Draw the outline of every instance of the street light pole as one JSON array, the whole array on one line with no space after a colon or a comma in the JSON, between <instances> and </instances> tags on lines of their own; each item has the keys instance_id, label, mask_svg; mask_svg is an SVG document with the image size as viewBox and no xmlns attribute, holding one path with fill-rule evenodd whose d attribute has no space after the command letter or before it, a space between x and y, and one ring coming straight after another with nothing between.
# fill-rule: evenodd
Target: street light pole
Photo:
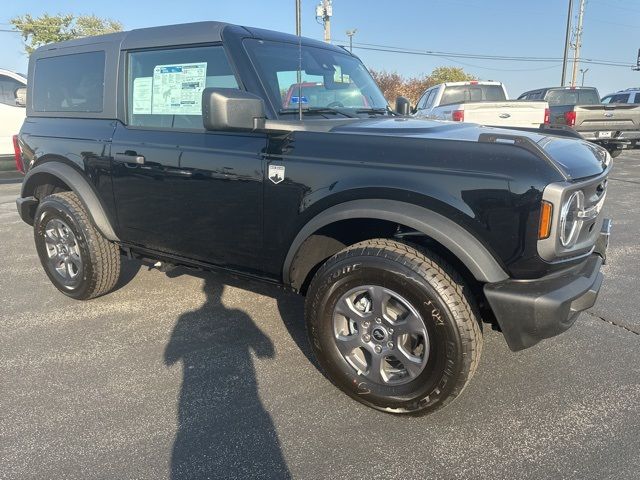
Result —
<instances>
[{"instance_id":1,"label":"street light pole","mask_svg":"<svg viewBox=\"0 0 640 480\"><path fill-rule=\"evenodd\" d=\"M357 33L357 29L352 29L354 30L350 30L346 31L346 35L349 37L349 48L350 52L352 52L353 44L353 36Z\"/></svg>"},{"instance_id":2,"label":"street light pole","mask_svg":"<svg viewBox=\"0 0 640 480\"><path fill-rule=\"evenodd\" d=\"M569 0L566 29L566 33L564 50L561 82L561 86L565 86L566 73L568 60L568 55L570 43L571 29L571 23L573 8L573 0Z\"/></svg>"},{"instance_id":3,"label":"street light pole","mask_svg":"<svg viewBox=\"0 0 640 480\"><path fill-rule=\"evenodd\" d=\"M295 28L296 34L297 36L301 36L301 0L295 0L296 15L295 16Z\"/></svg>"},{"instance_id":4,"label":"street light pole","mask_svg":"<svg viewBox=\"0 0 640 480\"><path fill-rule=\"evenodd\" d=\"M589 68L585 68L587 69L580 69L581 75L582 75L581 86L585 86L584 85L585 74L589 71Z\"/></svg>"}]
</instances>

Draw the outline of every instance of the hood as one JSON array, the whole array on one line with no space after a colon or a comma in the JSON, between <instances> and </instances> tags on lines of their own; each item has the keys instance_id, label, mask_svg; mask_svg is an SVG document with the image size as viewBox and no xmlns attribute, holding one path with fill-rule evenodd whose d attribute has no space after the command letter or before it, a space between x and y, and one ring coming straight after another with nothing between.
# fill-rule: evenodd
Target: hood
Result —
<instances>
[{"instance_id":1,"label":"hood","mask_svg":"<svg viewBox=\"0 0 640 480\"><path fill-rule=\"evenodd\" d=\"M551 161L567 180L579 179L600 174L607 168L609 157L605 149L584 140L529 131L489 127L476 124L417 119L402 117L381 117L346 123L335 127L331 131L337 133L347 133L369 135L386 135L390 136L476 142L482 141L513 145L517 148L524 148Z\"/></svg>"}]
</instances>

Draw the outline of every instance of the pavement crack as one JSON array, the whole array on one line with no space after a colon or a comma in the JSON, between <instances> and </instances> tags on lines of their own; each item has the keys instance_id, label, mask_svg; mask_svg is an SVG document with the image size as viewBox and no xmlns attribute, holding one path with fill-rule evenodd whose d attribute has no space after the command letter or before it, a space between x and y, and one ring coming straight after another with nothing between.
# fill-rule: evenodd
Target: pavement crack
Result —
<instances>
[{"instance_id":1,"label":"pavement crack","mask_svg":"<svg viewBox=\"0 0 640 480\"><path fill-rule=\"evenodd\" d=\"M585 312L589 315L604 322L622 329L635 335L640 336L640 331L615 321L610 320L606 319L603 317L590 312Z\"/></svg>"},{"instance_id":2,"label":"pavement crack","mask_svg":"<svg viewBox=\"0 0 640 480\"><path fill-rule=\"evenodd\" d=\"M627 183L636 184L640 185L640 181L631 180L618 178L612 177L607 178L610 180L611 180L623 182Z\"/></svg>"}]
</instances>

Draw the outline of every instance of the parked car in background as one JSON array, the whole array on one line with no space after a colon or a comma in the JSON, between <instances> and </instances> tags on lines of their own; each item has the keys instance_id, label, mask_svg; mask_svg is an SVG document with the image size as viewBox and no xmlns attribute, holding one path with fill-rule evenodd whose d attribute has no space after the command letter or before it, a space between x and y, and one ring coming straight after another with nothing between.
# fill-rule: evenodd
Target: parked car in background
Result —
<instances>
[{"instance_id":1,"label":"parked car in background","mask_svg":"<svg viewBox=\"0 0 640 480\"><path fill-rule=\"evenodd\" d=\"M523 93L518 99L525 100L546 100L549 104L551 126L568 126L581 134L583 138L603 146L608 150L613 157L617 156L626 148L633 148L640 137L640 106L633 104L610 103L606 104L601 103L599 94L596 88L590 87L551 87L534 90Z\"/></svg>"},{"instance_id":2,"label":"parked car in background","mask_svg":"<svg viewBox=\"0 0 640 480\"><path fill-rule=\"evenodd\" d=\"M414 115L419 118L477 123L490 126L523 127L538 127L542 124L548 123L548 105L545 101L533 102L525 102L508 100L508 95L504 86L501 82L489 81L468 81L466 82L452 82L439 84L428 89L422 96L414 109Z\"/></svg>"},{"instance_id":3,"label":"parked car in background","mask_svg":"<svg viewBox=\"0 0 640 480\"><path fill-rule=\"evenodd\" d=\"M13 138L19 131L25 118L26 92L27 81L25 76L8 70L0 69L0 170L14 169L14 151L15 153Z\"/></svg>"},{"instance_id":4,"label":"parked car in background","mask_svg":"<svg viewBox=\"0 0 640 480\"><path fill-rule=\"evenodd\" d=\"M623 90L607 95L601 99L601 103L607 104L622 103L640 103L640 88L628 88L630 89Z\"/></svg>"}]
</instances>

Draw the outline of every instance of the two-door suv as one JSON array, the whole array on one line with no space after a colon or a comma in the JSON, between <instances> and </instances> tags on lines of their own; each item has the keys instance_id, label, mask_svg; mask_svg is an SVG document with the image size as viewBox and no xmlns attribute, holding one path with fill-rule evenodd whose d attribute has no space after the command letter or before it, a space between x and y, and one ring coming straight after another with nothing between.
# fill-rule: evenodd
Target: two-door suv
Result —
<instances>
[{"instance_id":1,"label":"two-door suv","mask_svg":"<svg viewBox=\"0 0 640 480\"><path fill-rule=\"evenodd\" d=\"M459 395L477 367L481 351L483 322L500 327L511 350L523 349L569 328L580 312L594 304L601 282L610 222L601 216L611 159L606 150L584 141L543 132L503 130L468 124L415 120L392 111L361 61L342 48L286 34L213 22L142 29L43 46L30 55L26 120L17 139L17 157L26 172L17 206L22 219L33 226L37 252L52 283L64 294L83 301L110 292L118 278L122 255L190 267L225 270L285 286L306 296L306 321L312 348L327 377L350 396L374 408L397 413L435 410Z\"/></svg>"}]
</instances>

